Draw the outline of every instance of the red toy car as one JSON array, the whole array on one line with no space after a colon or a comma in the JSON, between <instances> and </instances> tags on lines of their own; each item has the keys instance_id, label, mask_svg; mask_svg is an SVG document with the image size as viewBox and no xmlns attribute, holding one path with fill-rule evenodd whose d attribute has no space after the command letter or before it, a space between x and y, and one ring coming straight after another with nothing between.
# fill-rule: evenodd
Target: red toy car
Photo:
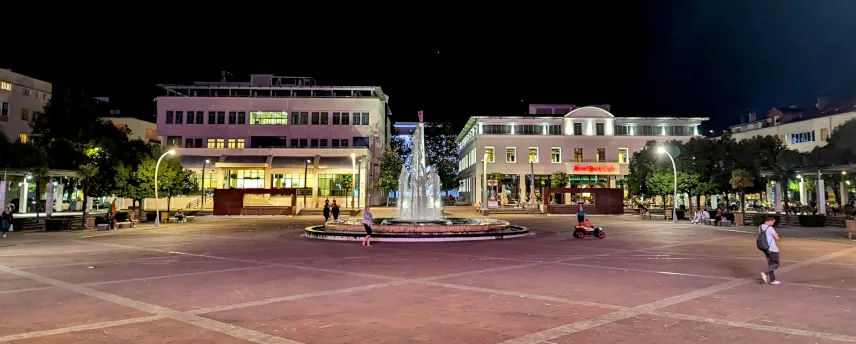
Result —
<instances>
[{"instance_id":1,"label":"red toy car","mask_svg":"<svg viewBox=\"0 0 856 344\"><path fill-rule=\"evenodd\" d=\"M585 220L582 224L575 226L574 236L579 239L583 238L587 235L592 235L602 239L605 237L605 233L603 229L599 227L594 227L592 223L587 220Z\"/></svg>"}]
</instances>

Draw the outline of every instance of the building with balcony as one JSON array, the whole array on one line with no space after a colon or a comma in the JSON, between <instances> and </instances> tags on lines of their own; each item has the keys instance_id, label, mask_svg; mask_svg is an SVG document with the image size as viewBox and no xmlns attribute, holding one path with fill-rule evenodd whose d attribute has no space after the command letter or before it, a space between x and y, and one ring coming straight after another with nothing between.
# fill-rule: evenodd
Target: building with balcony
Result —
<instances>
[{"instance_id":1,"label":"building with balcony","mask_svg":"<svg viewBox=\"0 0 856 344\"><path fill-rule=\"evenodd\" d=\"M9 140L20 140L24 142L28 142L31 131L29 123L32 119L43 114L45 106L51 97L53 87L50 83L20 74L7 69L0 69L0 129Z\"/></svg>"},{"instance_id":2,"label":"building with balcony","mask_svg":"<svg viewBox=\"0 0 856 344\"><path fill-rule=\"evenodd\" d=\"M737 140L747 139L752 137L771 135L780 139L788 148L807 153L815 148L824 146L835 128L850 120L856 118L856 100L830 105L825 97L819 97L814 108L804 109L794 107L774 108L769 111L766 118L756 119L754 114L749 115L748 122L730 127L733 138Z\"/></svg>"},{"instance_id":3,"label":"building with balcony","mask_svg":"<svg viewBox=\"0 0 856 344\"><path fill-rule=\"evenodd\" d=\"M592 188L599 187L626 188L625 178L629 173L629 160L632 153L643 148L649 139L664 142L671 140L685 140L698 135L698 126L709 118L644 117L616 117L608 111L609 106L589 106L577 108L572 105L531 105L529 112L537 115L513 117L471 117L457 138L460 150L459 174L462 181L459 190L464 198L481 203L484 168L486 164L488 174L497 172L503 175L499 188L509 202L526 200L531 191L530 175L534 174L537 198L541 188L550 186L550 175L560 170L570 175L569 187ZM487 164L482 162L486 155Z\"/></svg>"},{"instance_id":4,"label":"building with balcony","mask_svg":"<svg viewBox=\"0 0 856 344\"><path fill-rule=\"evenodd\" d=\"M251 75L249 82L198 82L187 85L160 85L167 94L157 98L157 132L164 140L164 146L176 149L184 167L197 171L201 179L204 165L205 175L202 183L206 189L223 188L297 188L299 208L323 206L325 199L335 200L343 205L346 196L350 208L352 196L356 196L354 206L381 202L374 181L379 174L379 160L388 142L390 129L386 109L388 98L378 86L318 86L312 78ZM355 188L346 188L342 180L356 176Z\"/></svg>"}]
</instances>

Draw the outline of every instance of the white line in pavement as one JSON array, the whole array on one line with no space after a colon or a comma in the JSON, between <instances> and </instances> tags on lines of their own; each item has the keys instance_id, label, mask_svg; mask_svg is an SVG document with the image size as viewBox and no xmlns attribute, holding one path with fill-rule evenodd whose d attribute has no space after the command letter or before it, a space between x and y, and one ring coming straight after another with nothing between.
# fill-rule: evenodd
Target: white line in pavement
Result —
<instances>
[{"instance_id":1,"label":"white line in pavement","mask_svg":"<svg viewBox=\"0 0 856 344\"><path fill-rule=\"evenodd\" d=\"M97 329L133 324L164 319L167 317L160 315L153 316L149 316L133 318L114 321L103 322L69 327L47 330L17 334L0 337L0 342L4 342L28 339L61 334Z\"/></svg>"},{"instance_id":2,"label":"white line in pavement","mask_svg":"<svg viewBox=\"0 0 856 344\"><path fill-rule=\"evenodd\" d=\"M802 336L847 342L856 342L856 337L841 334L811 331L782 327L764 325L710 318L689 315L677 313L658 311L649 312L649 314L657 316L714 324L772 332L790 335Z\"/></svg>"},{"instance_id":3,"label":"white line in pavement","mask_svg":"<svg viewBox=\"0 0 856 344\"><path fill-rule=\"evenodd\" d=\"M651 312L677 304L709 295L753 282L755 278L745 278L726 282L716 285L652 302L589 319L572 323L524 336L501 342L501 344L532 344L541 343L588 329ZM778 271L786 272L827 260L832 259L855 252L856 248L851 248L784 267Z\"/></svg>"}]
</instances>

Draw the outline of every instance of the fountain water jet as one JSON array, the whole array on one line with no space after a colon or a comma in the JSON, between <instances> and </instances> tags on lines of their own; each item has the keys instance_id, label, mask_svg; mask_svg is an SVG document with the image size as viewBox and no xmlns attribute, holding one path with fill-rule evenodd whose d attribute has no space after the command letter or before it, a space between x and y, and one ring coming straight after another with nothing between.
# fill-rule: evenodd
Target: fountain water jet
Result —
<instances>
[{"instance_id":1,"label":"fountain water jet","mask_svg":"<svg viewBox=\"0 0 856 344\"><path fill-rule=\"evenodd\" d=\"M435 168L426 166L426 160L424 142L424 124L420 122L412 137L411 155L409 158L410 164L403 164L398 187L400 195L397 205L398 216L395 220L404 221L437 220L442 216L442 200L440 194L440 180Z\"/></svg>"}]
</instances>

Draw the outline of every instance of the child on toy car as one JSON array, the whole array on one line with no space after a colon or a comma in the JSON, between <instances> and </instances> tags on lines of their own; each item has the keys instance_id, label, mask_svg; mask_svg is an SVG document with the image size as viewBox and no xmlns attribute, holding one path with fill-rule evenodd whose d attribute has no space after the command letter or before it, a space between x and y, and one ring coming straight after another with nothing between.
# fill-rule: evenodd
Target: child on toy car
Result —
<instances>
[{"instance_id":1,"label":"child on toy car","mask_svg":"<svg viewBox=\"0 0 856 344\"><path fill-rule=\"evenodd\" d=\"M588 219L586 219L577 227L583 229L588 232L594 231L597 227Z\"/></svg>"}]
</instances>

